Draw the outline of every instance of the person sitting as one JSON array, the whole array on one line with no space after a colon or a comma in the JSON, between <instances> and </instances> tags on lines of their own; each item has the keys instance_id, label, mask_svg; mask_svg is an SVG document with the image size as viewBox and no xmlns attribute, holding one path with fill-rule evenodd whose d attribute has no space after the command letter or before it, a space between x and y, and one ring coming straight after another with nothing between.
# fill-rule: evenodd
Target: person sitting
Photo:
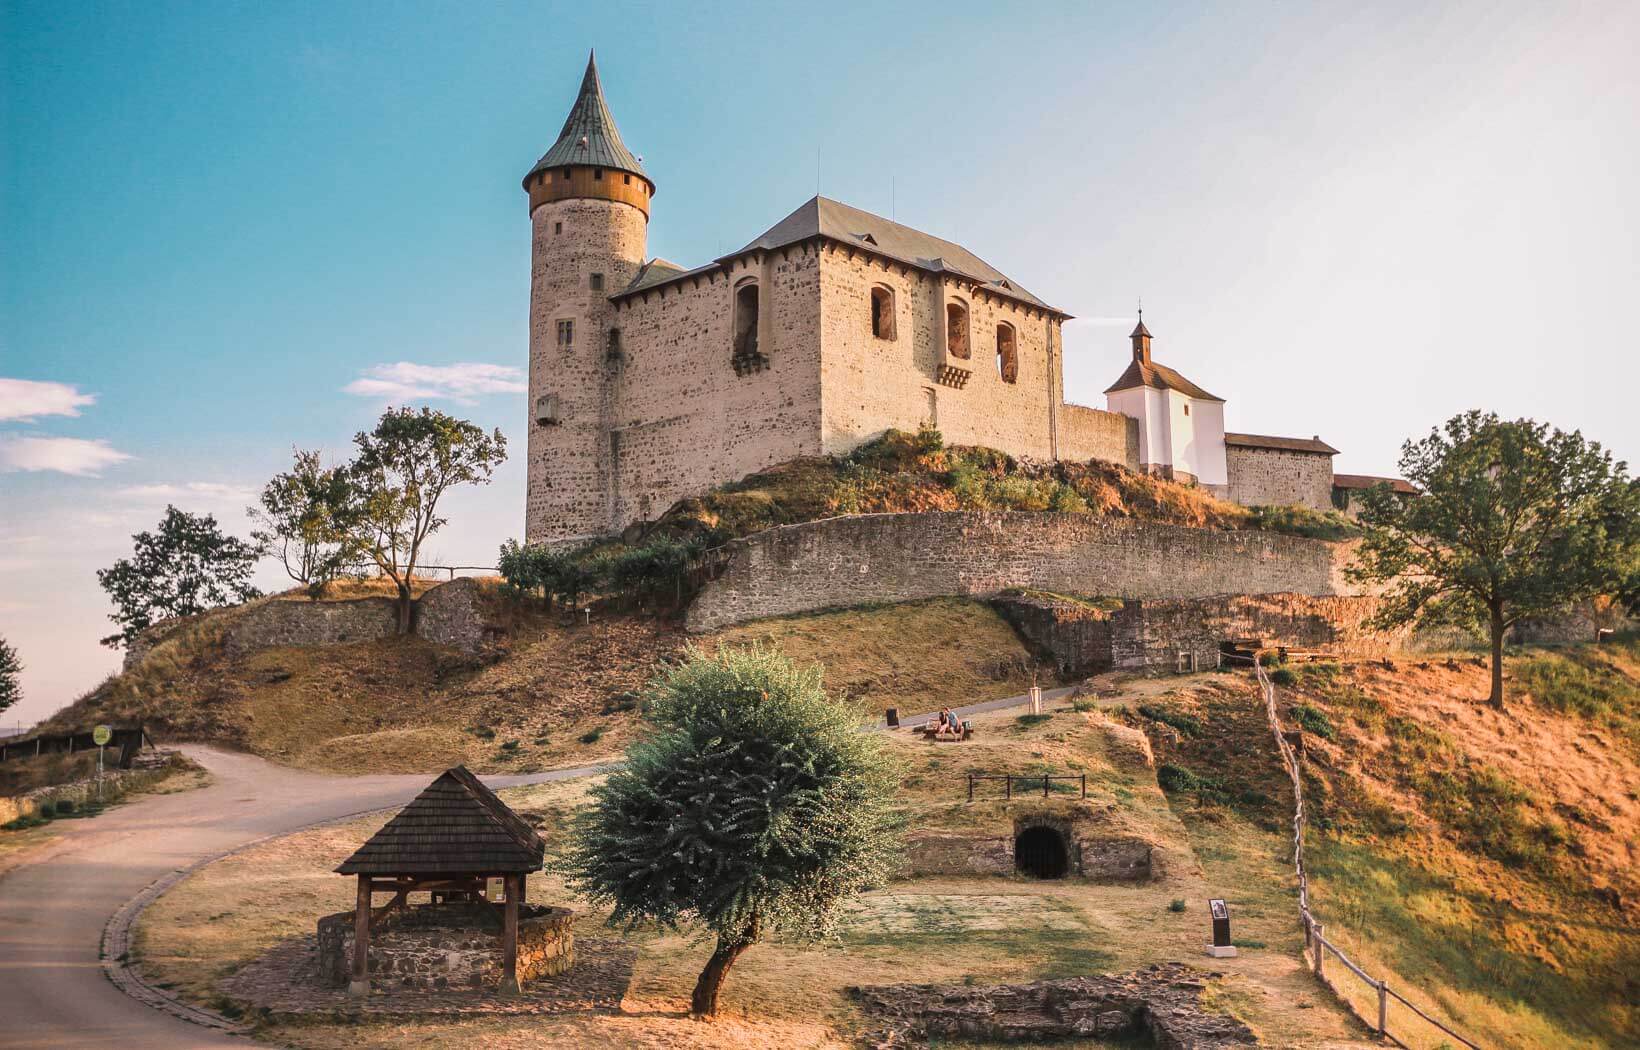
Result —
<instances>
[{"instance_id":1,"label":"person sitting","mask_svg":"<svg viewBox=\"0 0 1640 1050\"><path fill-rule=\"evenodd\" d=\"M962 727L959 720L953 711L948 708L942 708L939 714L939 724L938 731L940 735L951 734L960 738L962 734Z\"/></svg>"}]
</instances>

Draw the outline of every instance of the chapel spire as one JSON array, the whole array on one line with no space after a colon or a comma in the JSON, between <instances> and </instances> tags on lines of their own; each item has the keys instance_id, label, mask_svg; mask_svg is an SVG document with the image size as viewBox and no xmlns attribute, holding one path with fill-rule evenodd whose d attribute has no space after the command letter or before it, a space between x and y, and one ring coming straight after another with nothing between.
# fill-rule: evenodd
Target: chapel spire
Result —
<instances>
[{"instance_id":1,"label":"chapel spire","mask_svg":"<svg viewBox=\"0 0 1640 1050\"><path fill-rule=\"evenodd\" d=\"M1145 325L1142 316L1142 302L1138 310L1138 322L1130 335L1134 360L1147 366L1151 361L1151 333Z\"/></svg>"}]
</instances>

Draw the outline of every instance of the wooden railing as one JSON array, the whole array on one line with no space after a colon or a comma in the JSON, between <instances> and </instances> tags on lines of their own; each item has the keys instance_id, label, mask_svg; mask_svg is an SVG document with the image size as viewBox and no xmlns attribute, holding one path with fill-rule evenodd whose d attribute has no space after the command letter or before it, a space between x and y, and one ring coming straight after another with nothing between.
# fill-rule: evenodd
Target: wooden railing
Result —
<instances>
[{"instance_id":1,"label":"wooden railing","mask_svg":"<svg viewBox=\"0 0 1640 1050\"><path fill-rule=\"evenodd\" d=\"M1387 981L1373 977L1347 956L1344 951L1324 937L1324 925L1316 921L1311 911L1304 857L1304 841L1307 822L1299 757L1282 728L1276 701L1275 686L1265 671L1261 660L1262 650L1251 658L1272 732L1284 766L1292 782L1295 800L1293 824L1293 861L1297 878L1300 918L1315 975L1354 1010L1354 1002L1328 977L1324 963L1328 953L1335 956L1342 965L1375 992L1377 997L1376 1018L1361 1016L1383 1038L1403 1047L1409 1046L1389 1030L1389 1004L1392 999L1406 1007L1418 1018L1471 1050L1481 1050L1480 1046L1434 1018L1390 988Z\"/></svg>"},{"instance_id":2,"label":"wooden railing","mask_svg":"<svg viewBox=\"0 0 1640 1050\"><path fill-rule=\"evenodd\" d=\"M1013 799L1015 783L1019 784L1022 794L1027 790L1034 792L1034 785L1041 783L1043 798L1050 797L1051 781L1069 781L1078 783L1081 798L1087 798L1086 775L1018 774L985 774L967 773L967 800L971 803L974 799L976 782L987 781L1004 781L1004 799Z\"/></svg>"}]
</instances>

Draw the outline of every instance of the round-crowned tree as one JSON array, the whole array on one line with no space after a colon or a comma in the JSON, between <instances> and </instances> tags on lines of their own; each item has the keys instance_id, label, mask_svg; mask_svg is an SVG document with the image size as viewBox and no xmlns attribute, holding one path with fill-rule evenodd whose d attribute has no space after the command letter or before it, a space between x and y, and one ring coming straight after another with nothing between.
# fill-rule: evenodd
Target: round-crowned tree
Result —
<instances>
[{"instance_id":1,"label":"round-crowned tree","mask_svg":"<svg viewBox=\"0 0 1640 1050\"><path fill-rule=\"evenodd\" d=\"M843 902L886 881L897 854L901 822L892 801L899 771L873 735L860 732L858 714L825 693L819 668L801 669L777 653L754 648L706 654L695 650L651 683L648 696L653 735L630 749L626 765L593 792L593 803L577 814L561 866L572 885L593 901L610 907L612 926L654 922L669 928L693 927L716 935L716 947L700 975L692 996L691 1012L704 1018L716 1014L721 983L742 952L763 938L816 939L833 932Z\"/></svg>"}]
</instances>

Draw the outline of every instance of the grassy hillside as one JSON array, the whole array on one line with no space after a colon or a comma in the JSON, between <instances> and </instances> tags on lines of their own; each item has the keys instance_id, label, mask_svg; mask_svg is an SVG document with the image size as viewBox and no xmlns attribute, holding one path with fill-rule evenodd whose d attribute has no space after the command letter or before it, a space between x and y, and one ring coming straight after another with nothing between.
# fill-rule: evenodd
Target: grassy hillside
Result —
<instances>
[{"instance_id":1,"label":"grassy hillside","mask_svg":"<svg viewBox=\"0 0 1640 1050\"><path fill-rule=\"evenodd\" d=\"M945 446L937 430L913 434L893 430L847 455L795 460L677 504L660 519L653 531L674 538L718 542L774 526L845 514L969 510L1047 510L1144 519L1188 526L1227 529L1267 529L1335 540L1354 533L1353 524L1336 513L1321 514L1301 508L1247 508L1215 498L1202 489L1134 472L1112 463L1033 463L985 447Z\"/></svg>"},{"instance_id":2,"label":"grassy hillside","mask_svg":"<svg viewBox=\"0 0 1640 1050\"><path fill-rule=\"evenodd\" d=\"M459 762L483 771L518 772L595 760L620 752L638 731L639 693L659 662L678 658L686 645L769 644L804 662L826 666L829 686L878 716L887 705L909 712L937 708L945 696L981 700L1022 693L1031 683L1031 657L1013 630L984 603L955 599L771 620L692 638L669 620L610 612L597 613L589 623L567 622L531 601L512 601L495 592L490 600L506 603L512 635L498 651L481 660L411 638L312 648L271 648L240 655L227 653L221 640L238 609L215 610L178 627L129 672L112 677L51 719L50 727L143 722L159 740L214 741L300 767L350 773L435 771ZM378 584L339 587L335 598L357 597Z\"/></svg>"},{"instance_id":3,"label":"grassy hillside","mask_svg":"<svg viewBox=\"0 0 1640 1050\"><path fill-rule=\"evenodd\" d=\"M1314 908L1329 934L1376 974L1487 1046L1617 1047L1640 1041L1640 868L1636 864L1640 826L1640 641L1612 645L1523 652L1507 662L1513 701L1503 713L1485 706L1487 669L1467 659L1383 666L1323 664L1291 668L1280 691L1290 725L1303 725L1312 826L1309 850ZM1245 675L1226 675L1214 684L1158 700L1128 716L1151 733L1166 785L1209 871L1263 872L1289 909L1291 877L1285 858L1292 798Z\"/></svg>"}]
</instances>

